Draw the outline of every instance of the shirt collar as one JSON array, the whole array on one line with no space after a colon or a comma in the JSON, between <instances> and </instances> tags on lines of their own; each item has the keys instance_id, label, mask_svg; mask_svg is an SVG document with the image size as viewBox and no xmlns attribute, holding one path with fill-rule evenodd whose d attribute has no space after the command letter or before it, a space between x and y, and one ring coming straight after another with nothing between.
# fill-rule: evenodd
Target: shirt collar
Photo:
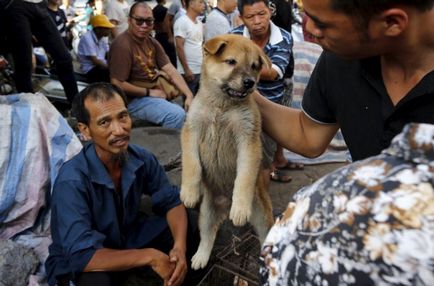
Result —
<instances>
[{"instance_id":1,"label":"shirt collar","mask_svg":"<svg viewBox=\"0 0 434 286\"><path fill-rule=\"evenodd\" d=\"M283 38L280 28L278 27L270 20L270 37L268 43L272 45L274 45L280 43L282 40L283 42ZM250 34L246 26L244 24L243 35L243 36L249 38L250 40Z\"/></svg>"},{"instance_id":2,"label":"shirt collar","mask_svg":"<svg viewBox=\"0 0 434 286\"><path fill-rule=\"evenodd\" d=\"M91 181L100 184L106 185L107 187L114 188L113 182L106 169L104 165L98 156L95 149L95 145L93 143L89 143L89 144L85 146L84 151L88 164L89 168L89 174ZM128 157L122 170L122 181L129 185L128 181L129 182L135 180L135 174L136 170L140 168L144 163L143 161L138 159L131 150L130 145L128 148Z\"/></svg>"}]
</instances>

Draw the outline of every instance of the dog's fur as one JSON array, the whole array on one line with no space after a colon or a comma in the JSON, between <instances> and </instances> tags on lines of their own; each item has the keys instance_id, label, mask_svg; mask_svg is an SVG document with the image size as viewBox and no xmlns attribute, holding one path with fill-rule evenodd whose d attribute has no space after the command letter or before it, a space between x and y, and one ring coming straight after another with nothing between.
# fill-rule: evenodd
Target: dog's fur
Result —
<instances>
[{"instance_id":1,"label":"dog's fur","mask_svg":"<svg viewBox=\"0 0 434 286\"><path fill-rule=\"evenodd\" d=\"M264 65L271 66L270 61L260 48L247 38L237 35L222 35L205 42L200 88L192 104L182 131L182 176L181 199L187 207L194 207L202 199L200 208L199 225L201 239L199 247L192 260L192 269L204 268L208 262L219 226L228 216L236 226L241 226L249 221L255 228L262 242L265 238L267 232L273 223L271 201L260 174L260 168L262 156L261 135L261 120L259 110L251 94L255 89L261 69Z\"/></svg>"}]
</instances>

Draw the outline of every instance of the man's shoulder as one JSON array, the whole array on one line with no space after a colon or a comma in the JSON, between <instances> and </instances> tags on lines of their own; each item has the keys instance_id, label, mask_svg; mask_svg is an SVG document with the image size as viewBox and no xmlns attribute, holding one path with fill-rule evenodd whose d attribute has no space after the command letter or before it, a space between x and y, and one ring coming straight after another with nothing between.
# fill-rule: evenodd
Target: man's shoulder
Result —
<instances>
[{"instance_id":1,"label":"man's shoulder","mask_svg":"<svg viewBox=\"0 0 434 286\"><path fill-rule=\"evenodd\" d=\"M67 180L68 179L73 179L71 180L77 179L81 177L81 174L85 174L88 173L88 166L85 153L85 148L87 147L84 147L81 151L63 164L60 169L57 177L57 181Z\"/></svg>"},{"instance_id":2,"label":"man's shoulder","mask_svg":"<svg viewBox=\"0 0 434 286\"><path fill-rule=\"evenodd\" d=\"M115 38L111 44L110 47L111 50L119 48L124 49L129 47L130 45L131 38L128 32L129 31L124 31Z\"/></svg>"}]
</instances>

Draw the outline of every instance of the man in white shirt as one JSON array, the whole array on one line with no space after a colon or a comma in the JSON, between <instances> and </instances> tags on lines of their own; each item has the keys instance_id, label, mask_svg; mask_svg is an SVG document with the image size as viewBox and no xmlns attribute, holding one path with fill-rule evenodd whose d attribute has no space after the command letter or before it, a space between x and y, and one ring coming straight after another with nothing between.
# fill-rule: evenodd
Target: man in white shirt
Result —
<instances>
[{"instance_id":1,"label":"man in white shirt","mask_svg":"<svg viewBox=\"0 0 434 286\"><path fill-rule=\"evenodd\" d=\"M197 19L198 16L203 14L205 10L205 5L204 0L185 0L187 11L187 13L179 18L174 25L174 29L175 43L177 55L177 69L183 76L193 94L196 94L199 87L200 74L202 62L203 23Z\"/></svg>"},{"instance_id":2,"label":"man in white shirt","mask_svg":"<svg viewBox=\"0 0 434 286\"><path fill-rule=\"evenodd\" d=\"M110 20L116 27L112 30L112 37L115 38L119 34L127 30L128 26L128 15L130 8L129 3L125 0L109 0L106 9L106 13L105 13Z\"/></svg>"}]
</instances>

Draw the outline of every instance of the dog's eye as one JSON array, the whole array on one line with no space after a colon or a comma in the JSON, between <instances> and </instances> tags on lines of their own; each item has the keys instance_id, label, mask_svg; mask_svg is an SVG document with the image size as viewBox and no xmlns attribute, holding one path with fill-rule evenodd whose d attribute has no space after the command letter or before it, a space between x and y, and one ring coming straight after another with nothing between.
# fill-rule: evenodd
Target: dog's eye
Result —
<instances>
[{"instance_id":1,"label":"dog's eye","mask_svg":"<svg viewBox=\"0 0 434 286\"><path fill-rule=\"evenodd\" d=\"M236 65L237 63L238 62L234 59L229 59L225 60L226 63L230 65Z\"/></svg>"}]
</instances>

